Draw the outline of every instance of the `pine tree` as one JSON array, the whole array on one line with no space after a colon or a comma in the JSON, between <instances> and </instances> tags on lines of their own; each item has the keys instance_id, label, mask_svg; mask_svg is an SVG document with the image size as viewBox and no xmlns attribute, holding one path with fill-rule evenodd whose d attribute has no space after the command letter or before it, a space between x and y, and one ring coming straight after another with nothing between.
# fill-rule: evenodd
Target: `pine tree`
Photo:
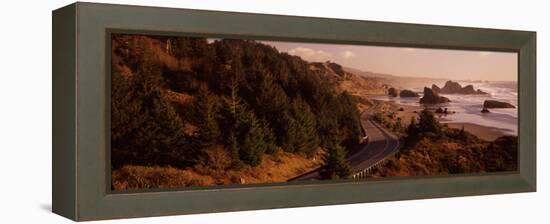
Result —
<instances>
[{"instance_id":1,"label":"pine tree","mask_svg":"<svg viewBox=\"0 0 550 224\"><path fill-rule=\"evenodd\" d=\"M144 114L140 113L142 109L142 104L140 100L135 100L135 96L139 93L136 92L134 87L135 83L133 77L126 75L127 76L122 75L118 67L113 65L113 68L111 84L112 85L111 92L111 135L112 141L117 142L122 141L127 136L141 125L144 120Z\"/></svg>"},{"instance_id":2,"label":"pine tree","mask_svg":"<svg viewBox=\"0 0 550 224\"><path fill-rule=\"evenodd\" d=\"M264 139L264 135L263 128L257 119L255 115L251 112L248 111L243 113L238 121L238 125L240 134L241 144L240 143L239 158L244 162L252 166L256 166L260 164L262 159L262 156L266 148L266 145Z\"/></svg>"},{"instance_id":3,"label":"pine tree","mask_svg":"<svg viewBox=\"0 0 550 224\"><path fill-rule=\"evenodd\" d=\"M206 86L204 86L198 90L196 104L194 108L194 114L195 120L199 128L199 134L201 145L205 148L214 144L218 141L221 133L217 122L219 106L217 102L216 97L210 92Z\"/></svg>"},{"instance_id":4,"label":"pine tree","mask_svg":"<svg viewBox=\"0 0 550 224\"><path fill-rule=\"evenodd\" d=\"M151 165L151 164L160 165L186 166L192 164L203 155L190 137L183 134L183 122L174 109L164 98L164 84L160 68L151 60L155 57L150 53L146 51L138 64L138 68L131 77L123 78L116 71L113 75L112 92L113 96L112 104L113 112L112 120L114 125L112 131L112 163L114 167L126 164Z\"/></svg>"},{"instance_id":5,"label":"pine tree","mask_svg":"<svg viewBox=\"0 0 550 224\"><path fill-rule=\"evenodd\" d=\"M237 169L241 168L243 164L239 156L239 150L240 152L238 140L234 133L230 133L227 141L227 145L229 145L231 155L231 159L232 163L231 164L232 168Z\"/></svg>"},{"instance_id":6,"label":"pine tree","mask_svg":"<svg viewBox=\"0 0 550 224\"><path fill-rule=\"evenodd\" d=\"M273 77L270 72L264 72L262 78L256 97L255 102L258 107L257 110L260 116L267 116L271 118L282 112L286 109L289 102L288 98L283 89L274 82Z\"/></svg>"},{"instance_id":7,"label":"pine tree","mask_svg":"<svg viewBox=\"0 0 550 224\"><path fill-rule=\"evenodd\" d=\"M403 128L403 125L401 121L401 118L398 117L393 128L394 131L397 132L402 132Z\"/></svg>"},{"instance_id":8,"label":"pine tree","mask_svg":"<svg viewBox=\"0 0 550 224\"><path fill-rule=\"evenodd\" d=\"M289 131L288 135L293 135L293 136L288 143L292 146L293 151L303 152L309 155L313 154L317 148L320 142L317 133L317 126L315 116L311 111L307 103L299 97L292 102L290 113L293 119L290 120L289 127Z\"/></svg>"},{"instance_id":9,"label":"pine tree","mask_svg":"<svg viewBox=\"0 0 550 224\"><path fill-rule=\"evenodd\" d=\"M239 89L239 84L236 79L232 79L226 90L227 91L226 95L222 97L223 113L219 123L221 128L226 131L223 133L227 133L231 132L236 135L235 130L236 132L237 126L237 121L239 114L243 112L245 107L243 101L240 97L238 93ZM226 135L224 136L226 139L230 136Z\"/></svg>"},{"instance_id":10,"label":"pine tree","mask_svg":"<svg viewBox=\"0 0 550 224\"><path fill-rule=\"evenodd\" d=\"M238 116L236 115L242 110L243 104L242 100L239 95L238 93L239 89L239 82L236 78L232 78L232 79L228 87L229 95L228 97L224 97L224 101L226 106L226 110L229 111L230 115L234 118Z\"/></svg>"},{"instance_id":11,"label":"pine tree","mask_svg":"<svg viewBox=\"0 0 550 224\"><path fill-rule=\"evenodd\" d=\"M334 110L334 101L330 100L331 104L326 103L320 107L317 117L318 130L318 134L321 141L321 146L325 148L329 147L331 144L335 144L339 143L343 140L342 137L342 133L338 130L340 129L338 121L338 112Z\"/></svg>"},{"instance_id":12,"label":"pine tree","mask_svg":"<svg viewBox=\"0 0 550 224\"><path fill-rule=\"evenodd\" d=\"M284 111L278 119L278 120L280 124L281 122L282 126L278 135L278 144L282 146L285 151L290 152L295 152L296 150L295 144L299 127L297 122L289 113L289 111Z\"/></svg>"},{"instance_id":13,"label":"pine tree","mask_svg":"<svg viewBox=\"0 0 550 224\"><path fill-rule=\"evenodd\" d=\"M267 121L265 119L261 121L262 125L262 129L264 137L264 139L266 147L265 152L269 154L273 154L276 153L278 146L277 148L276 142L276 138L273 131L269 126Z\"/></svg>"},{"instance_id":14,"label":"pine tree","mask_svg":"<svg viewBox=\"0 0 550 224\"><path fill-rule=\"evenodd\" d=\"M420 135L420 131L418 125L414 116L412 116L409 125L407 126L406 131L407 136L405 138L405 142L404 142L407 147L403 147L406 148L411 148L407 146L411 146L414 145L419 141Z\"/></svg>"},{"instance_id":15,"label":"pine tree","mask_svg":"<svg viewBox=\"0 0 550 224\"><path fill-rule=\"evenodd\" d=\"M340 125L345 131L345 141L359 142L363 135L363 131L361 125L360 114L357 108L357 99L346 91L344 91L338 95L337 101L339 105L339 121Z\"/></svg>"},{"instance_id":16,"label":"pine tree","mask_svg":"<svg viewBox=\"0 0 550 224\"><path fill-rule=\"evenodd\" d=\"M265 132L263 124L259 121L254 112L248 109L246 105L238 94L239 88L238 82L234 79L229 87L229 96L223 98L225 107L227 114L224 118L226 121L226 130L229 130L232 134L228 138L228 142L229 142L234 161L240 161L253 166L261 164L262 156L268 147L264 139Z\"/></svg>"},{"instance_id":17,"label":"pine tree","mask_svg":"<svg viewBox=\"0 0 550 224\"><path fill-rule=\"evenodd\" d=\"M324 155L323 160L325 164L320 171L321 178L326 179L341 179L349 177L351 174L351 167L345 157L346 154L344 150L339 144L333 144L327 148L327 153Z\"/></svg>"},{"instance_id":18,"label":"pine tree","mask_svg":"<svg viewBox=\"0 0 550 224\"><path fill-rule=\"evenodd\" d=\"M438 121L434 117L433 113L427 110L423 110L420 114L420 117L418 126L420 130L422 133L429 132L439 135L441 134L441 128Z\"/></svg>"}]
</instances>

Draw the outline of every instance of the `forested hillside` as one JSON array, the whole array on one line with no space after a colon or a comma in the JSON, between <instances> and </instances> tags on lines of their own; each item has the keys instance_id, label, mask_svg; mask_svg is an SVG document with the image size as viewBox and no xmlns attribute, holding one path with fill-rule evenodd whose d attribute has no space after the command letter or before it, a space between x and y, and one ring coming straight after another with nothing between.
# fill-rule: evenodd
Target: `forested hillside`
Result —
<instances>
[{"instance_id":1,"label":"forested hillside","mask_svg":"<svg viewBox=\"0 0 550 224\"><path fill-rule=\"evenodd\" d=\"M247 167L260 166L264 155L276 156L278 152L311 156L321 150L325 151L326 178L338 178L343 172L331 172L329 163L341 163L348 147L358 143L362 133L357 106L357 98L339 88L331 81L333 76L322 69L312 69L311 64L298 57L278 52L275 48L254 41L240 40L210 40L198 38L121 35L112 36L111 129L112 168L116 170L126 165L153 166L169 166L181 169L207 163L209 149L221 147L231 165L224 169L237 170Z\"/></svg>"}]
</instances>

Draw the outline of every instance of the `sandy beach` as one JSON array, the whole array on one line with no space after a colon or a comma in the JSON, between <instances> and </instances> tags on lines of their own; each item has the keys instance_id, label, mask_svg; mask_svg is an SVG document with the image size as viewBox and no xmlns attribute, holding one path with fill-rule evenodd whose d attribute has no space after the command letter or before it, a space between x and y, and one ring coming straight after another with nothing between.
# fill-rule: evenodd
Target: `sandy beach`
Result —
<instances>
[{"instance_id":1,"label":"sandy beach","mask_svg":"<svg viewBox=\"0 0 550 224\"><path fill-rule=\"evenodd\" d=\"M493 141L499 137L506 135L504 131L504 130L499 129L497 128L484 126L470 123L446 123L449 127L454 128L460 129L464 126L464 130L475 135L481 139L488 141Z\"/></svg>"}]
</instances>

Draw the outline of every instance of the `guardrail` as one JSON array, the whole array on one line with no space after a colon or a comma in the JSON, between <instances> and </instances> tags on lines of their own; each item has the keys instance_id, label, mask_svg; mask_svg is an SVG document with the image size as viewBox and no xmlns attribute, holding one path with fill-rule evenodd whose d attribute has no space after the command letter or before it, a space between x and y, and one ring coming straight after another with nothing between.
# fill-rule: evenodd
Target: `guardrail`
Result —
<instances>
[{"instance_id":1,"label":"guardrail","mask_svg":"<svg viewBox=\"0 0 550 224\"><path fill-rule=\"evenodd\" d=\"M390 154L386 157L384 159L380 160L374 164L368 167L367 168L354 173L351 177L353 179L363 179L367 178L369 174L370 174L372 169L376 168L384 164L388 159L390 157L396 154L398 152L393 152L395 153ZM400 143L399 145L396 147L399 147Z\"/></svg>"}]
</instances>

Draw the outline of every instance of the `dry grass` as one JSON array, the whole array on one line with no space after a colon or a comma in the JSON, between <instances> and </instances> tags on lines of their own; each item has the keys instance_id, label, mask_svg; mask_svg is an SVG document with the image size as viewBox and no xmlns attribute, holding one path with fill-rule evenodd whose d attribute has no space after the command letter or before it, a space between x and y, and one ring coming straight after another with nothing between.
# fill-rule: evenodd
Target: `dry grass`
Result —
<instances>
[{"instance_id":1,"label":"dry grass","mask_svg":"<svg viewBox=\"0 0 550 224\"><path fill-rule=\"evenodd\" d=\"M324 152L321 150L312 158L308 158L304 155L288 153L280 150L276 155L264 155L262 162L259 166L255 167L246 166L238 170L230 169L230 157L227 151L221 146L216 146L208 149L208 158L207 162L199 164L191 168L183 169L179 169L171 167L160 167L156 166L152 167L127 165L112 171L112 185L113 189L118 190L152 188L169 188L195 186L207 186L216 185L239 184L265 183L284 182L291 178L320 167L322 163L321 157Z\"/></svg>"},{"instance_id":2,"label":"dry grass","mask_svg":"<svg viewBox=\"0 0 550 224\"><path fill-rule=\"evenodd\" d=\"M154 166L156 167L134 166L125 166L112 172L112 185L115 190L135 189L152 188L172 188L186 186L199 186L208 185L214 182L211 177L198 175L191 171L178 169L171 167L162 167Z\"/></svg>"}]
</instances>

